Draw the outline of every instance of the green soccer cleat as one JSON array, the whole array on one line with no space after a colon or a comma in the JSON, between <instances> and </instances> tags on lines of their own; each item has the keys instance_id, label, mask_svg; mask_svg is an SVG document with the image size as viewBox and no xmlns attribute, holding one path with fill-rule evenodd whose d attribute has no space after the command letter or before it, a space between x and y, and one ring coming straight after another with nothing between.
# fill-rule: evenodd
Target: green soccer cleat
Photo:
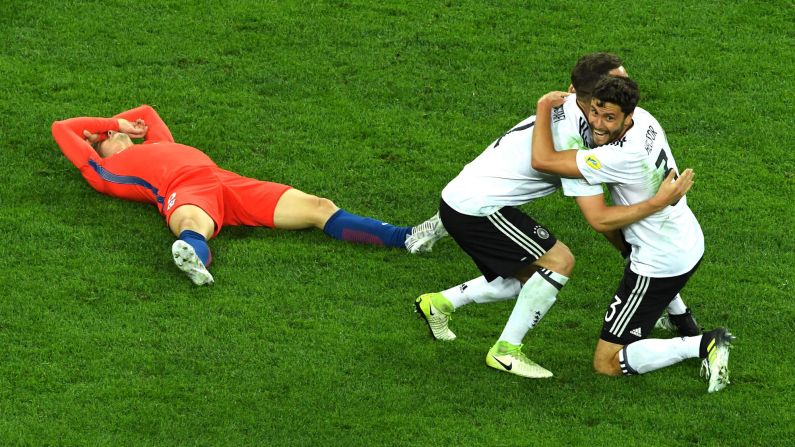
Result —
<instances>
[{"instance_id":1,"label":"green soccer cleat","mask_svg":"<svg viewBox=\"0 0 795 447\"><path fill-rule=\"evenodd\" d=\"M425 320L429 327L432 337L438 340L447 341L453 341L457 336L448 328L448 323L454 310L452 304L440 293L430 293L422 295L415 300L415 310L421 318Z\"/></svg>"},{"instance_id":2,"label":"green soccer cleat","mask_svg":"<svg viewBox=\"0 0 795 447\"><path fill-rule=\"evenodd\" d=\"M514 345L505 341L498 341L489 351L486 358L487 365L498 370L525 377L532 378L548 378L554 376L551 372L537 364L525 356L521 349L523 345Z\"/></svg>"},{"instance_id":3,"label":"green soccer cleat","mask_svg":"<svg viewBox=\"0 0 795 447\"><path fill-rule=\"evenodd\" d=\"M735 338L726 328L718 328L714 330L703 334L707 344L707 357L703 360L701 372L706 375L709 382L708 389L709 393L720 391L730 383L728 366L729 356L729 351L732 342Z\"/></svg>"},{"instance_id":4,"label":"green soccer cleat","mask_svg":"<svg viewBox=\"0 0 795 447\"><path fill-rule=\"evenodd\" d=\"M424 222L418 225L413 227L410 234L407 238L405 242L406 249L413 254L424 252L431 252L434 243L448 234L441 221L438 212L436 214Z\"/></svg>"},{"instance_id":5,"label":"green soccer cleat","mask_svg":"<svg viewBox=\"0 0 795 447\"><path fill-rule=\"evenodd\" d=\"M172 246L172 253L174 262L181 271L185 272L194 284L199 285L212 285L214 281L213 277L196 254L193 248L187 243L181 240L176 240Z\"/></svg>"}]
</instances>

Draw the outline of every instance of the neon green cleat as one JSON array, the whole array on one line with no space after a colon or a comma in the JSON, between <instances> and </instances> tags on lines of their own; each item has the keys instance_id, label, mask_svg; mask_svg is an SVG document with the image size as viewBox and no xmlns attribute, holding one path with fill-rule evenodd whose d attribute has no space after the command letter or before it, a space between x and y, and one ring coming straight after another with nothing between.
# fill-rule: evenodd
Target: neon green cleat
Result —
<instances>
[{"instance_id":1,"label":"neon green cleat","mask_svg":"<svg viewBox=\"0 0 795 447\"><path fill-rule=\"evenodd\" d=\"M487 365L498 370L525 377L532 378L548 378L554 376L551 372L540 366L525 356L521 349L523 345L514 345L505 341L498 341L489 351L486 358Z\"/></svg>"},{"instance_id":2,"label":"neon green cleat","mask_svg":"<svg viewBox=\"0 0 795 447\"><path fill-rule=\"evenodd\" d=\"M448 324L454 309L451 303L440 293L430 293L422 295L415 300L415 310L421 318L425 320L429 327L431 334L435 339L445 341L453 341L457 336L449 329Z\"/></svg>"},{"instance_id":3,"label":"neon green cleat","mask_svg":"<svg viewBox=\"0 0 795 447\"><path fill-rule=\"evenodd\" d=\"M703 335L707 343L707 356L702 363L702 374L706 373L706 376L709 381L708 390L709 393L720 391L730 383L728 363L729 359L729 351L732 342L735 338L726 328L718 328Z\"/></svg>"}]
</instances>

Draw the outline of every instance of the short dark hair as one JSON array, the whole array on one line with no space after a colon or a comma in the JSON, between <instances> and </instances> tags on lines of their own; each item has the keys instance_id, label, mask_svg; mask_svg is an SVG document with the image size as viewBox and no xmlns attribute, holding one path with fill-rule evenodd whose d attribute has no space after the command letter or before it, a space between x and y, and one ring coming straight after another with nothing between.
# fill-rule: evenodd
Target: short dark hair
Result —
<instances>
[{"instance_id":1,"label":"short dark hair","mask_svg":"<svg viewBox=\"0 0 795 447\"><path fill-rule=\"evenodd\" d=\"M583 56L578 60L571 73L571 81L578 97L585 100L589 100L597 83L601 77L606 75L612 70L622 66L622 60L617 56L611 53L603 52L595 52Z\"/></svg>"},{"instance_id":2,"label":"short dark hair","mask_svg":"<svg viewBox=\"0 0 795 447\"><path fill-rule=\"evenodd\" d=\"M624 114L629 114L633 112L640 98L638 84L630 78L611 76L604 76L599 81L594 89L592 98L597 100L598 103L612 103L618 105Z\"/></svg>"}]
</instances>

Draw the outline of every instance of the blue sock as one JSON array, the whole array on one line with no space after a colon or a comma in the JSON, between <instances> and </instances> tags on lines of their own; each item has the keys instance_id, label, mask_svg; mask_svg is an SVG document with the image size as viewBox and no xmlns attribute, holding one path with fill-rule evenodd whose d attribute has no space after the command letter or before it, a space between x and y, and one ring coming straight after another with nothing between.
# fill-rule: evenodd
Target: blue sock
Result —
<instances>
[{"instance_id":1,"label":"blue sock","mask_svg":"<svg viewBox=\"0 0 795 447\"><path fill-rule=\"evenodd\" d=\"M393 247L405 248L405 241L412 227L399 227L373 219L352 214L340 209L331 216L325 225L323 231L330 236L336 239L359 243L382 245Z\"/></svg>"},{"instance_id":2,"label":"blue sock","mask_svg":"<svg viewBox=\"0 0 795 447\"><path fill-rule=\"evenodd\" d=\"M188 243L194 250L196 254L203 263L205 267L209 267L212 257L207 241L204 236L191 230L183 230L180 234L178 239Z\"/></svg>"}]
</instances>

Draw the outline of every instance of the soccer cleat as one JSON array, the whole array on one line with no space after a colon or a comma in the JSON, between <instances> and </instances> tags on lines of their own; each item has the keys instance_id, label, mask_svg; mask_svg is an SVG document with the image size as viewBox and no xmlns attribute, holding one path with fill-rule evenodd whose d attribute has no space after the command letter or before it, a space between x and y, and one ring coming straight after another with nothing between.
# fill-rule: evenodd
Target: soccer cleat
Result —
<instances>
[{"instance_id":1,"label":"soccer cleat","mask_svg":"<svg viewBox=\"0 0 795 447\"><path fill-rule=\"evenodd\" d=\"M487 365L498 370L530 378L548 378L554 376L551 372L537 364L525 356L521 349L523 345L514 345L505 341L498 341L489 351L486 358Z\"/></svg>"},{"instance_id":2,"label":"soccer cleat","mask_svg":"<svg viewBox=\"0 0 795 447\"><path fill-rule=\"evenodd\" d=\"M413 254L424 252L431 252L434 243L448 234L443 225L437 212L436 214L424 222L412 228L411 232L405 242L406 249Z\"/></svg>"},{"instance_id":3,"label":"soccer cleat","mask_svg":"<svg viewBox=\"0 0 795 447\"><path fill-rule=\"evenodd\" d=\"M728 365L730 344L735 338L726 328L719 328L703 334L704 339L701 343L706 343L707 356L702 363L701 373L706 375L709 382L708 389L710 393L719 391L726 387L730 382Z\"/></svg>"},{"instance_id":4,"label":"soccer cleat","mask_svg":"<svg viewBox=\"0 0 795 447\"><path fill-rule=\"evenodd\" d=\"M197 285L212 285L214 281L213 277L196 254L193 248L187 243L181 240L176 240L172 246L172 253L174 262L179 269L186 273L193 283Z\"/></svg>"},{"instance_id":5,"label":"soccer cleat","mask_svg":"<svg viewBox=\"0 0 795 447\"><path fill-rule=\"evenodd\" d=\"M449 329L448 324L453 308L451 304L439 293L430 293L422 295L415 300L415 310L421 318L425 320L429 327L432 337L438 340L447 341L453 341L457 336ZM448 302L441 304L437 302L440 307L447 307L443 310L434 305L433 300L434 296L439 301L443 300Z\"/></svg>"},{"instance_id":6,"label":"soccer cleat","mask_svg":"<svg viewBox=\"0 0 795 447\"><path fill-rule=\"evenodd\" d=\"M660 317L655 324L655 328L673 332L677 332L679 336L696 336L701 334L702 330L691 313L690 309L687 309L685 313L680 315L672 315L667 313Z\"/></svg>"}]
</instances>

